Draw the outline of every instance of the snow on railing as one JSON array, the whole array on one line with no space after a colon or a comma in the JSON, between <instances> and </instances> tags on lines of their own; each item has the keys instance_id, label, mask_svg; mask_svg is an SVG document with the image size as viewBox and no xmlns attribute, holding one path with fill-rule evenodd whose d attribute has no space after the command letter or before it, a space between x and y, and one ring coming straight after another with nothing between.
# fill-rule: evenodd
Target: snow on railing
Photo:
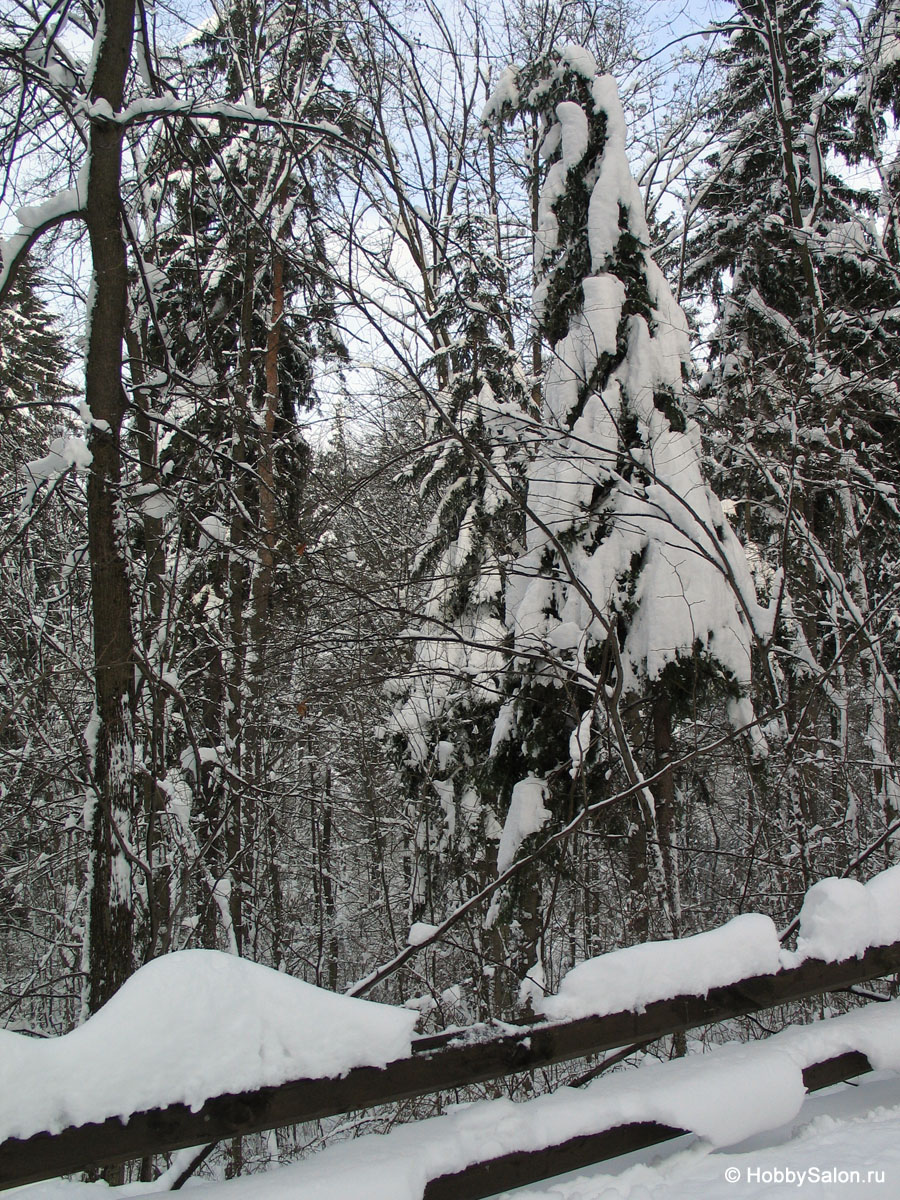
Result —
<instances>
[{"instance_id":1,"label":"snow on railing","mask_svg":"<svg viewBox=\"0 0 900 1200\"><path fill-rule=\"evenodd\" d=\"M417 1014L401 1008L343 997L229 954L199 949L176 952L153 960L131 977L102 1009L81 1026L61 1037L42 1039L0 1030L0 1137L24 1138L40 1130L55 1134L67 1128L179 1102L195 1110L215 1095L283 1084L291 1079L336 1077L361 1066L380 1067L409 1053Z\"/></svg>"},{"instance_id":2,"label":"snow on railing","mask_svg":"<svg viewBox=\"0 0 900 1200\"><path fill-rule=\"evenodd\" d=\"M900 972L900 866L864 884L826 879L809 890L800 914L798 949L785 952L769 919L752 913L695 937L619 950L575 967L543 1011L556 1018L492 1036L484 1027L409 1041L416 1013L337 995L244 961L209 951L180 952L149 963L93 1019L63 1038L42 1040L0 1031L0 1140L0 1188L117 1162L461 1086L623 1047ZM900 1067L900 1012L894 1003L770 1039L767 1051L738 1047L685 1059L657 1082L649 1067L608 1077L584 1094L567 1090L493 1115L505 1125L530 1130L532 1117L542 1129L557 1128L547 1114L583 1108L580 1096L591 1095L591 1131L574 1134L578 1154L591 1153L594 1161L629 1147L637 1124L652 1141L688 1128L712 1140L749 1125L756 1078L766 1078L766 1112L781 1103L793 1105L811 1077L831 1081L872 1067ZM520 1144L494 1147L503 1162L512 1154L518 1169L546 1176L549 1151L537 1151L523 1132ZM726 1057L727 1098L702 1111L690 1097ZM481 1195L474 1175L461 1191L420 1190L430 1176L421 1165L411 1169L420 1196ZM472 1171L457 1157L434 1165L443 1176ZM628 1135L607 1136L609 1104ZM808 1074L813 1063L826 1062L825 1073ZM416 1142L431 1125L417 1123Z\"/></svg>"},{"instance_id":3,"label":"snow on railing","mask_svg":"<svg viewBox=\"0 0 900 1200\"><path fill-rule=\"evenodd\" d=\"M486 1195L690 1132L716 1147L730 1146L789 1122L796 1116L814 1081L807 1072L842 1056L865 1055L866 1063L855 1057L850 1077L872 1069L900 1070L900 1000L782 1032L758 1043L729 1043L708 1052L660 1063L656 1061L603 1078L580 1090L567 1087L529 1101L490 1100L460 1107L450 1113L330 1146L306 1161L283 1169L278 1177L290 1194L332 1200L364 1195L368 1200L452 1200ZM583 1160L560 1163L544 1153L563 1146L589 1153Z\"/></svg>"},{"instance_id":4,"label":"snow on railing","mask_svg":"<svg viewBox=\"0 0 900 1200\"><path fill-rule=\"evenodd\" d=\"M744 914L708 932L675 940L638 944L584 961L566 975L557 994L539 1002L538 1011L549 1018L559 1020L640 1008L651 1002L680 995L705 994L710 988L727 985L745 977L772 974L812 959L831 963L862 956L867 949L900 941L900 865L875 876L865 885L850 879L829 878L814 884L806 894L800 914L796 952L784 949L773 921L762 914Z\"/></svg>"}]
</instances>

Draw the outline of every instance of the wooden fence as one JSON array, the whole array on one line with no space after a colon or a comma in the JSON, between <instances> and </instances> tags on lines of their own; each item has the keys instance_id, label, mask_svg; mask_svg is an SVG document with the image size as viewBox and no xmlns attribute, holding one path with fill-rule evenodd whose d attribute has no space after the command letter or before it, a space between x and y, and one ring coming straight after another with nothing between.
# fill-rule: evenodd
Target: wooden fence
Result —
<instances>
[{"instance_id":1,"label":"wooden fence","mask_svg":"<svg viewBox=\"0 0 900 1200\"><path fill-rule=\"evenodd\" d=\"M0 1143L0 1189L279 1127L300 1123L499 1078L624 1047L637 1047L669 1035L900 973L900 942L868 950L863 957L832 964L808 959L801 966L711 989L705 996L690 995L648 1004L642 1012L625 1012L558 1023L536 1023L499 1036L488 1036L482 1028L415 1040L412 1054L380 1068L358 1067L340 1078L295 1080L279 1086L213 1097L195 1112L182 1103L137 1113L124 1121L118 1118ZM507 1155L428 1182L425 1200L463 1200L526 1184L682 1135L685 1131L649 1121L620 1126L539 1151ZM803 1081L811 1091L871 1070L865 1055L852 1052L806 1068Z\"/></svg>"}]
</instances>

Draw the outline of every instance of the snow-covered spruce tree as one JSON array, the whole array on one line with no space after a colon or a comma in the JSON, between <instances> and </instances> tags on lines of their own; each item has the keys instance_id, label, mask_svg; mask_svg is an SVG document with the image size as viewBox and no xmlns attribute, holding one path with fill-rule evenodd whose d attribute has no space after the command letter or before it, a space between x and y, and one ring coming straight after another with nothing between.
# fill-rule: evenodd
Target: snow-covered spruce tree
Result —
<instances>
[{"instance_id":1,"label":"snow-covered spruce tree","mask_svg":"<svg viewBox=\"0 0 900 1200\"><path fill-rule=\"evenodd\" d=\"M409 801L413 841L410 854L410 916L413 921L434 922L494 874L502 813L497 811L490 749L493 727L501 704L511 639L505 620L505 599L510 566L523 547L525 482L532 412L529 385L513 345L506 269L494 253L492 220L471 216L454 223L447 260L442 264L431 333L438 350L431 365L441 389L424 414L425 446L412 472L431 517L413 569L412 595L420 596L409 674L399 687L390 727ZM481 956L494 957L494 951L480 947Z\"/></svg>"},{"instance_id":2,"label":"snow-covered spruce tree","mask_svg":"<svg viewBox=\"0 0 900 1200\"><path fill-rule=\"evenodd\" d=\"M729 716L737 725L749 718L751 620L760 621L743 553L702 473L698 426L684 412L682 375L689 351L685 318L651 256L641 198L625 157L625 122L612 77L598 75L590 54L570 46L506 81L490 110L535 111L544 122L543 154L547 162L536 247L535 316L551 346L543 390L543 437L528 474L526 553L517 562L507 593L508 619L515 635L518 679L495 729L493 755L504 781L505 820L498 865L503 870L535 834L566 822L580 809L655 771L656 779L618 807L627 842L624 927L612 932L632 939L681 932L677 852L677 794L671 762L676 722L716 692L727 697ZM524 956L540 966L540 936L551 916L544 908L550 876L525 899L534 911L519 911Z\"/></svg>"},{"instance_id":3,"label":"snow-covered spruce tree","mask_svg":"<svg viewBox=\"0 0 900 1200\"><path fill-rule=\"evenodd\" d=\"M897 273L875 215L884 197L854 189L834 164L834 154L856 162L874 155L871 121L856 121L843 84L851 69L835 59L818 5L765 3L738 3L719 62L725 74L715 111L731 111L730 131L696 186L685 276L689 290L715 294L719 307L707 380L721 487L737 500L736 516L780 616L775 640L758 673L762 704L783 705L768 769L751 771L755 817L765 846L783 858L801 888L819 874L841 871L857 847L896 814L896 786L890 730L898 692L887 631L898 559L897 512Z\"/></svg>"}]
</instances>

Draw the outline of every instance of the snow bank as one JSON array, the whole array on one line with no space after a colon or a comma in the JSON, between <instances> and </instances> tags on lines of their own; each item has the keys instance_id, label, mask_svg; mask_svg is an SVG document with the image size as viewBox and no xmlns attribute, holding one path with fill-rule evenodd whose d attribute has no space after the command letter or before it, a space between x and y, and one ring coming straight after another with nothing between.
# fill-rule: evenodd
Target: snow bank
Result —
<instances>
[{"instance_id":1,"label":"snow bank","mask_svg":"<svg viewBox=\"0 0 900 1200\"><path fill-rule=\"evenodd\" d=\"M409 1053L417 1013L334 994L245 960L214 951L189 950L158 958L139 970L105 1006L84 1025L61 1037L43 1040L0 1030L0 1138L25 1137L39 1131L58 1132L66 1127L177 1102L199 1108L208 1097L282 1083L297 1078L339 1076L357 1065L381 1066Z\"/></svg>"},{"instance_id":2,"label":"snow bank","mask_svg":"<svg viewBox=\"0 0 900 1200\"><path fill-rule=\"evenodd\" d=\"M808 1097L796 1119L730 1151L715 1150L707 1143L696 1141L653 1147L623 1159L589 1168L575 1175L550 1180L513 1193L518 1200L722 1200L723 1195L736 1200L790 1200L810 1193L821 1200L846 1200L881 1195L888 1189L866 1182L870 1169L881 1171L885 1182L900 1177L900 1101L896 1081L885 1078L863 1080L860 1086ZM52 1181L29 1190L29 1200L109 1200L106 1185ZM253 1200L275 1200L289 1188L290 1169L254 1176L257 1187ZM232 1183L202 1185L204 1200L224 1200L232 1194ZM859 1172L860 1184L843 1182L834 1171ZM116 1191L132 1197L145 1192L148 1185L132 1185ZM809 1167L814 1166L822 1179L816 1187ZM765 1171L763 1186L755 1172Z\"/></svg>"},{"instance_id":3,"label":"snow bank","mask_svg":"<svg viewBox=\"0 0 900 1200\"><path fill-rule=\"evenodd\" d=\"M614 951L581 963L565 976L557 994L539 1001L538 1011L550 1019L561 1020L626 1011L641 1011L650 1003L683 995L704 995L713 987L726 985L744 978L774 973L779 969L780 944L775 926L768 917L758 914L744 914L716 929L678 940L645 943Z\"/></svg>"},{"instance_id":4,"label":"snow bank","mask_svg":"<svg viewBox=\"0 0 900 1200\"><path fill-rule=\"evenodd\" d=\"M900 1093L896 1079L864 1080L859 1087L807 1098L797 1118L730 1151L717 1150L702 1142L680 1142L654 1147L618 1160L512 1193L519 1200L724 1200L791 1200L812 1196L819 1200L870 1200L890 1193L889 1181L900 1178Z\"/></svg>"},{"instance_id":5,"label":"snow bank","mask_svg":"<svg viewBox=\"0 0 900 1200\"><path fill-rule=\"evenodd\" d=\"M877 875L864 885L852 879L829 878L814 884L807 893L800 914L800 922L796 952L785 952L782 956L783 966L794 966L809 958L832 962L860 956L870 947L890 944L900 939L900 866L895 866Z\"/></svg>"}]
</instances>

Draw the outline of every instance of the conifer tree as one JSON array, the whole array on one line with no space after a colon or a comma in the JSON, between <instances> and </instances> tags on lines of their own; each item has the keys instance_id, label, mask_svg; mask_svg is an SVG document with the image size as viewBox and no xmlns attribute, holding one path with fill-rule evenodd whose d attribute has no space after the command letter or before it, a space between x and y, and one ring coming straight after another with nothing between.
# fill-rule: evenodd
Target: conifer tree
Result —
<instances>
[{"instance_id":1,"label":"conifer tree","mask_svg":"<svg viewBox=\"0 0 900 1200\"><path fill-rule=\"evenodd\" d=\"M896 701L898 687L884 638L890 589L896 555L896 346L898 282L876 220L880 197L854 188L833 166L835 154L856 162L874 148L855 135L852 107L841 84L850 70L836 58L818 5L739 0L719 61L725 75L715 105L733 113L723 147L710 161L695 193L686 279L693 291L713 290L719 309L707 379L716 426L720 489L734 497L740 528L759 565L758 576L779 616L774 644L760 662L761 703L778 707L780 724L769 729L777 754L767 772L751 772L758 808L771 836L794 847L786 853L806 885L819 873L839 870L869 821L890 820L897 807L888 710ZM787 771L789 804L768 792L773 771ZM856 769L871 754L875 770Z\"/></svg>"},{"instance_id":2,"label":"conifer tree","mask_svg":"<svg viewBox=\"0 0 900 1200\"><path fill-rule=\"evenodd\" d=\"M890 149L890 133L900 119L900 7L895 0L876 0L861 33L862 69L855 75L856 93L855 120L858 158L871 164L877 172L880 194L879 214L882 226L880 236L885 252L895 268L900 266L900 169Z\"/></svg>"},{"instance_id":3,"label":"conifer tree","mask_svg":"<svg viewBox=\"0 0 900 1200\"><path fill-rule=\"evenodd\" d=\"M493 874L500 828L490 754L493 726L502 701L511 641L505 622L505 599L510 567L523 545L525 476L532 409L528 383L513 345L506 270L492 249L492 222L471 215L454 223L430 329L439 350L433 361L434 376L444 384L425 414L425 447L412 472L431 517L413 568L413 592L422 596L408 681L400 686L390 724L410 804L413 835L410 919L434 921Z\"/></svg>"},{"instance_id":4,"label":"conifer tree","mask_svg":"<svg viewBox=\"0 0 900 1200\"><path fill-rule=\"evenodd\" d=\"M654 772L654 785L638 787L622 827L628 840L626 926L613 936L637 938L681 932L676 852L677 798L670 763L676 715L684 715L704 692L727 696L730 718L739 725L748 719L752 625L763 623L740 547L702 473L698 427L685 413L682 377L689 357L686 320L652 258L642 201L625 159L625 121L612 78L598 74L592 57L580 48L569 47L522 72L493 106L537 112L544 125L543 155L547 161L536 248L535 316L551 348L544 382L541 441L528 475L526 551L516 565L506 602L517 654L516 681L495 733L494 756L503 766L506 815L499 867L507 866L530 836L571 819L578 809ZM538 959L542 912L531 912L531 956Z\"/></svg>"},{"instance_id":5,"label":"conifer tree","mask_svg":"<svg viewBox=\"0 0 900 1200\"><path fill-rule=\"evenodd\" d=\"M294 656L290 648L302 625L303 511L310 452L300 430L304 415L315 402L318 361L346 357L335 331L334 289L320 212L337 177L314 123L345 121L345 102L328 75L335 28L326 6L301 7L288 0L263 7L234 0L189 50L195 92L306 123L310 132L292 143L281 130L224 117L214 125L189 122L157 140L145 168L143 274L136 282L135 318L129 347L136 394L141 404L163 416L160 429L147 419L134 430L147 518L135 533L146 547L162 538L171 572L144 601L143 633L158 681L145 695L147 804L169 814L162 819L195 864L190 884L198 920L192 935L202 944L258 955L267 937L257 918L272 898L273 872L257 872L251 847L264 841L271 809L278 805L275 762L289 774L282 736L293 686ZM187 803L190 821L170 820Z\"/></svg>"},{"instance_id":6,"label":"conifer tree","mask_svg":"<svg viewBox=\"0 0 900 1200\"><path fill-rule=\"evenodd\" d=\"M0 327L0 413L5 421L12 422L0 443L6 450L16 443L20 430L30 443L26 448L30 455L43 445L28 437L27 431L29 420L46 428L54 425L52 410L71 398L72 390L65 377L72 361L58 327L58 321L41 300L37 291L39 280L34 265L27 261L22 264L3 308Z\"/></svg>"},{"instance_id":7,"label":"conifer tree","mask_svg":"<svg viewBox=\"0 0 900 1200\"><path fill-rule=\"evenodd\" d=\"M26 261L0 311L0 703L0 803L4 833L0 841L0 959L5 1009L23 1029L60 1033L77 1018L82 983L78 947L73 947L68 923L85 919L83 900L85 837L81 819L88 779L86 759L72 743L72 731L87 727L92 707L90 634L86 619L86 534L83 521L85 447L72 418L77 396L67 377L73 359L61 334L58 320L40 299L38 272ZM52 978L53 987L35 986L35 979Z\"/></svg>"}]
</instances>

